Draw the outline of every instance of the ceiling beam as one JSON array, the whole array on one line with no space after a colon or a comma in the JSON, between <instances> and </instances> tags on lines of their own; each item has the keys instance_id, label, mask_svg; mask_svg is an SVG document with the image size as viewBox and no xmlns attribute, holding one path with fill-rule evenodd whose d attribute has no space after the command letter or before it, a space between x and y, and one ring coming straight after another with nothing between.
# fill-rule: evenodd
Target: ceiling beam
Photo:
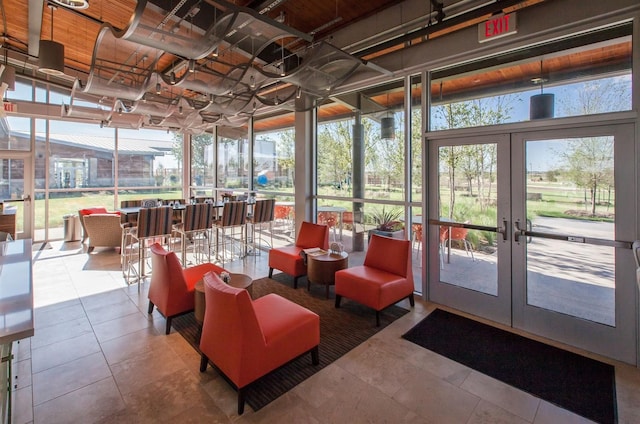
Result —
<instances>
[{"instance_id":1,"label":"ceiling beam","mask_svg":"<svg viewBox=\"0 0 640 424\"><path fill-rule=\"evenodd\" d=\"M43 18L44 0L29 0L28 7L28 54L32 57L39 57L39 43L41 35L42 23Z\"/></svg>"},{"instance_id":2,"label":"ceiling beam","mask_svg":"<svg viewBox=\"0 0 640 424\"><path fill-rule=\"evenodd\" d=\"M523 2L523 0L500 0L466 12L448 19L445 19L438 23L414 30L402 35L367 48L356 51L351 53L356 56L362 58L399 45L408 43L415 39L429 36L430 34L465 23L484 16L501 12L505 9L515 6Z\"/></svg>"}]
</instances>

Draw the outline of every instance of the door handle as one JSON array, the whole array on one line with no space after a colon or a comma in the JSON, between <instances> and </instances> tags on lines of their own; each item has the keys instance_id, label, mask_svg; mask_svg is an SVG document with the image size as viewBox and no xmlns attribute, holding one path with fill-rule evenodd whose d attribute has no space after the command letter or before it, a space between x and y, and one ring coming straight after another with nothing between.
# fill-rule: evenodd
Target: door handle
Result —
<instances>
[{"instance_id":1,"label":"door handle","mask_svg":"<svg viewBox=\"0 0 640 424\"><path fill-rule=\"evenodd\" d=\"M520 242L520 237L525 235L526 231L520 228L520 222L521 221L517 220L514 223L514 241L518 243Z\"/></svg>"},{"instance_id":2,"label":"door handle","mask_svg":"<svg viewBox=\"0 0 640 424\"><path fill-rule=\"evenodd\" d=\"M508 221L505 219L503 219L503 225L502 227L498 227L497 230L498 233L502 234L503 240L503 241L507 241L508 239Z\"/></svg>"}]
</instances>

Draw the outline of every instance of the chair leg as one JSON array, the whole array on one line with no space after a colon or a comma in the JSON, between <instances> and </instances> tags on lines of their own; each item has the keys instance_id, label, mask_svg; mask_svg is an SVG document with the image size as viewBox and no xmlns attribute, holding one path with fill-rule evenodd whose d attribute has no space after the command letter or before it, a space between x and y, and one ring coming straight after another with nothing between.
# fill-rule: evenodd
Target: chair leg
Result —
<instances>
[{"instance_id":1,"label":"chair leg","mask_svg":"<svg viewBox=\"0 0 640 424\"><path fill-rule=\"evenodd\" d=\"M172 317L167 317L166 320L166 328L165 333L166 335L170 334L171 328Z\"/></svg>"},{"instance_id":2,"label":"chair leg","mask_svg":"<svg viewBox=\"0 0 640 424\"><path fill-rule=\"evenodd\" d=\"M337 294L336 293L335 300L335 308L339 308L340 306L342 296Z\"/></svg>"},{"instance_id":3,"label":"chair leg","mask_svg":"<svg viewBox=\"0 0 640 424\"><path fill-rule=\"evenodd\" d=\"M470 252L472 259L472 261L476 261L475 260L471 244L468 240L465 239L464 241L465 249L467 250L467 254Z\"/></svg>"},{"instance_id":4,"label":"chair leg","mask_svg":"<svg viewBox=\"0 0 640 424\"><path fill-rule=\"evenodd\" d=\"M154 304L150 301L149 300L148 310L148 314L151 314L152 313L154 308Z\"/></svg>"},{"instance_id":5,"label":"chair leg","mask_svg":"<svg viewBox=\"0 0 640 424\"><path fill-rule=\"evenodd\" d=\"M311 350L312 362L313 365L318 365L319 363L319 348L320 347L316 346Z\"/></svg>"},{"instance_id":6,"label":"chair leg","mask_svg":"<svg viewBox=\"0 0 640 424\"><path fill-rule=\"evenodd\" d=\"M415 305L414 295L413 293L408 296L411 308L412 307L416 306Z\"/></svg>"},{"instance_id":7,"label":"chair leg","mask_svg":"<svg viewBox=\"0 0 640 424\"><path fill-rule=\"evenodd\" d=\"M271 278L272 278L273 272L273 267L272 269L270 266L269 271L268 277Z\"/></svg>"},{"instance_id":8,"label":"chair leg","mask_svg":"<svg viewBox=\"0 0 640 424\"><path fill-rule=\"evenodd\" d=\"M208 359L206 355L202 353L201 355L200 368L200 372L205 372L208 364Z\"/></svg>"},{"instance_id":9,"label":"chair leg","mask_svg":"<svg viewBox=\"0 0 640 424\"><path fill-rule=\"evenodd\" d=\"M300 278L300 276L296 277L294 277L294 289L297 289L298 285L298 278Z\"/></svg>"},{"instance_id":10,"label":"chair leg","mask_svg":"<svg viewBox=\"0 0 640 424\"><path fill-rule=\"evenodd\" d=\"M242 388L238 388L238 415L242 415L244 411L244 406L245 402L244 398L245 396L244 391Z\"/></svg>"},{"instance_id":11,"label":"chair leg","mask_svg":"<svg viewBox=\"0 0 640 424\"><path fill-rule=\"evenodd\" d=\"M377 311L376 309L376 327L379 327L380 325L380 311Z\"/></svg>"}]
</instances>

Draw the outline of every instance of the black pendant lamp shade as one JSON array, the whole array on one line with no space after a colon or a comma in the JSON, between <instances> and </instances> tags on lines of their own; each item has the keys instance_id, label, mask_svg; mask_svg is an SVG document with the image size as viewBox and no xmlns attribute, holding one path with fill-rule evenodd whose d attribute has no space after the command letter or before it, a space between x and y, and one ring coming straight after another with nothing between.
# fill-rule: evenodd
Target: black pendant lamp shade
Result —
<instances>
[{"instance_id":1,"label":"black pendant lamp shade","mask_svg":"<svg viewBox=\"0 0 640 424\"><path fill-rule=\"evenodd\" d=\"M64 75L64 45L51 40L40 40L39 45L40 52L39 53L39 71L51 75Z\"/></svg>"},{"instance_id":2,"label":"black pendant lamp shade","mask_svg":"<svg viewBox=\"0 0 640 424\"><path fill-rule=\"evenodd\" d=\"M395 117L391 116L381 118L381 123L380 127L381 135L381 139L386 140L391 140L395 138Z\"/></svg>"},{"instance_id":3,"label":"black pendant lamp shade","mask_svg":"<svg viewBox=\"0 0 640 424\"><path fill-rule=\"evenodd\" d=\"M554 94L550 93L544 93L540 94L534 95L530 97L530 120L553 118L554 116Z\"/></svg>"},{"instance_id":4,"label":"black pendant lamp shade","mask_svg":"<svg viewBox=\"0 0 640 424\"><path fill-rule=\"evenodd\" d=\"M53 41L53 11L55 10L55 6L50 4L49 7L51 11L51 40L40 40L39 45L39 71L49 75L57 75L59 76L64 74L64 45L57 42Z\"/></svg>"}]
</instances>

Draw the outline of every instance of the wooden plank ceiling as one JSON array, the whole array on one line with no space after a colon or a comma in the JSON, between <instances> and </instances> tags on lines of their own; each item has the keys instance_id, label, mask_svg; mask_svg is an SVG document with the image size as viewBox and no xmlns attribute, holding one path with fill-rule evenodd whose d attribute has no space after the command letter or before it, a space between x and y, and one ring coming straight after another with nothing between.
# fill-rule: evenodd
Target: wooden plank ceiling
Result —
<instances>
[{"instance_id":1,"label":"wooden plank ceiling","mask_svg":"<svg viewBox=\"0 0 640 424\"><path fill-rule=\"evenodd\" d=\"M117 29L126 29L138 3L136 0L90 0L89 8L82 10L72 10L59 6L52 13L47 0L0 0L1 11L3 16L2 41L3 47L11 52L26 54L35 48L29 45L29 22L41 20L39 39L52 39L65 45L65 60L67 69L74 71L79 75L86 75L89 71L96 39L103 24L108 23ZM316 40L325 38L334 32L401 2L403 0L378 0L356 1L334 0L234 0L235 5L250 8L301 32L313 34ZM540 72L539 65L535 63L521 63L507 68L490 70L480 77L476 74L444 81L442 87L431 93L435 96L463 92L469 88L478 89L481 84L489 87L510 80L524 80ZM550 73L590 66L594 63L616 63L630 56L631 43L614 46L607 46L556 58L544 63ZM370 96L375 101L385 107L402 104L402 92ZM149 0L146 6L156 8L159 14L165 14L181 3L177 0ZM290 125L293 121L292 114L285 115L260 122L258 129ZM330 107L326 106L321 112L321 117L337 116L349 113L350 107L337 103ZM183 11L201 4L210 5L214 0L184 0ZM205 26L213 18L202 13L191 18L196 25L200 19ZM543 0L524 0L521 4L513 7L514 10L538 3ZM168 53L162 60L161 66L170 66L176 58ZM37 63L37 57L28 56L26 61ZM376 54L385 54L398 48L391 48ZM454 4L460 0L449 0L444 5ZM35 5L41 6L41 10L29 10ZM469 21L467 25L475 25L477 21ZM442 34L433 34L430 38L443 35L446 31ZM465 24L449 30L454 31Z\"/></svg>"}]
</instances>

